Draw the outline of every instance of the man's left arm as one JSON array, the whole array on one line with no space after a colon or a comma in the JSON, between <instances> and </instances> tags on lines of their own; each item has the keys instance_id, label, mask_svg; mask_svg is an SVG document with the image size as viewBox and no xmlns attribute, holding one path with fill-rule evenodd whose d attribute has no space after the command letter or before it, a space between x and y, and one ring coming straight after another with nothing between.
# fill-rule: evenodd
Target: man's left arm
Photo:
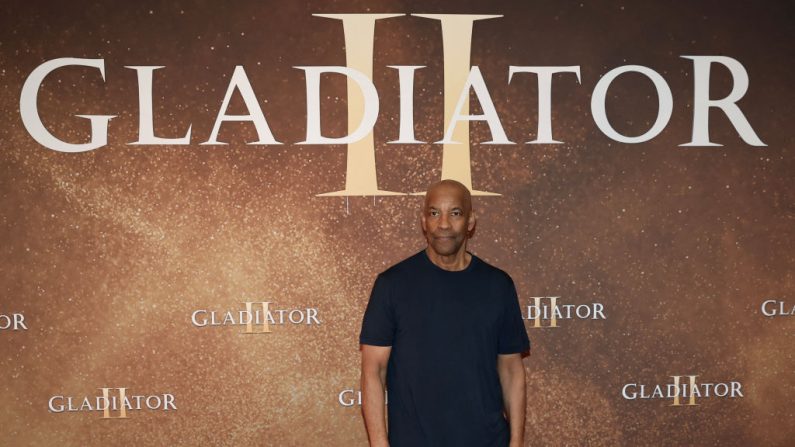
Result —
<instances>
[{"instance_id":1,"label":"man's left arm","mask_svg":"<svg viewBox=\"0 0 795 447\"><path fill-rule=\"evenodd\" d=\"M520 447L524 445L525 412L526 406L526 385L525 372L521 353L514 353L512 354L502 354L498 355L497 367L502 390L504 405L510 427L511 434L510 439L510 447Z\"/></svg>"}]
</instances>

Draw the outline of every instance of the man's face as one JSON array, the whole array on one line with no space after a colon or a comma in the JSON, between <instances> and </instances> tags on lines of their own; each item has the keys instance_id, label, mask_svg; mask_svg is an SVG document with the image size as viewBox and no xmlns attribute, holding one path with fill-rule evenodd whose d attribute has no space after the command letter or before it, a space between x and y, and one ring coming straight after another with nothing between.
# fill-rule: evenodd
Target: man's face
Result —
<instances>
[{"instance_id":1,"label":"man's face","mask_svg":"<svg viewBox=\"0 0 795 447\"><path fill-rule=\"evenodd\" d=\"M439 255L448 256L457 253L468 238L470 231L474 228L475 220L470 208L465 202L465 193L458 188L445 185L441 185L428 191L421 221L424 233L430 247Z\"/></svg>"}]
</instances>

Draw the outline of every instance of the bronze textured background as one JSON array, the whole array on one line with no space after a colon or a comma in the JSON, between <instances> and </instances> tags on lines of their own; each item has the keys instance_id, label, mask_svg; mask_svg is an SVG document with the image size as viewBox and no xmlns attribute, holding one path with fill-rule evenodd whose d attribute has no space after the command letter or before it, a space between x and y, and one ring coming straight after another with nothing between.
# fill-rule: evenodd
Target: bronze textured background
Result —
<instances>
[{"instance_id":1,"label":"bronze textured background","mask_svg":"<svg viewBox=\"0 0 795 447\"><path fill-rule=\"evenodd\" d=\"M581 65L582 85L566 74L553 81L553 130L562 145L472 146L473 187L504 194L475 201L481 220L470 250L513 275L523 304L532 296L559 295L564 302L604 302L607 321L567 320L558 329L529 329L534 351L525 361L528 377L527 445L785 445L795 437L792 318L764 318L758 308L766 298L795 301L793 119L793 10L783 2L468 2L258 2L56 2L4 1L0 30L0 93L3 105L0 132L0 313L23 312L30 330L0 333L0 445L227 445L336 446L367 445L359 408L339 405L338 393L359 387L359 325L375 274L424 246L417 219L421 197L315 197L343 188L346 152L342 146L298 146L305 130L305 78L293 65L345 65L342 23L310 14L358 12L504 14L474 25L472 63L481 68L509 138L519 142L531 140L536 130L537 96L534 76L507 81L508 65ZM437 142L442 136L442 49L439 23L406 16L377 23L373 76L382 102L375 132L379 187L392 191L418 192L440 177L441 145L385 145L398 134L398 74L386 65L428 65L416 75L417 139ZM664 76L674 93L674 115L664 132L648 143L629 145L612 142L597 129L590 115L590 94L601 74L626 63L649 66ZM739 104L767 148L746 146L721 112L712 112L711 137L724 147L682 148L692 132L692 63L680 55L727 55L740 61L749 73L751 87ZM22 126L18 109L21 85L35 66L58 57L104 58L106 82L92 69L62 69L48 77L39 95L42 118L53 133L71 142L87 141L89 127L74 114L114 114L108 147L81 154L57 153L37 145ZM195 328L189 321L193 309L238 309L243 301L270 300L278 307L318 307L321 326L290 325L265 335L241 335L239 328ZM273 132L283 146L245 146L256 137L250 124L225 124L219 138L229 146L204 146L235 65L244 65ZM134 412L128 420L102 420L99 412L50 414L46 405L51 395L95 396L99 387L123 387L142 394L174 393L178 411ZM701 399L698 406L670 407L670 400L623 400L620 388L626 383L668 383L671 375L699 374L706 381L741 381L744 399ZM607 111L617 129L631 135L644 133L658 108L650 82L630 74L613 83ZM193 125L191 146L129 146L138 137L136 74L123 65L165 65L154 74L155 122L159 136L178 137ZM322 82L324 133L340 136L346 129L345 82L333 76ZM712 95L720 98L730 90L728 71L714 69ZM473 123L472 142L488 140L487 126ZM244 111L238 96L232 109Z\"/></svg>"}]
</instances>

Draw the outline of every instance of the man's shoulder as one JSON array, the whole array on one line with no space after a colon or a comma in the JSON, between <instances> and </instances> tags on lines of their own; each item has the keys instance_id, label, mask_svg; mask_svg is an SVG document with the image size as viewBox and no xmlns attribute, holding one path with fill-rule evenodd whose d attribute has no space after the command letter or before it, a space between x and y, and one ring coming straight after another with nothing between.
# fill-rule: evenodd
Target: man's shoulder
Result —
<instances>
[{"instance_id":1,"label":"man's shoulder","mask_svg":"<svg viewBox=\"0 0 795 447\"><path fill-rule=\"evenodd\" d=\"M422 251L420 251L404 259L393 264L380 273L379 276L389 279L399 277L405 274L409 274L416 270L421 260L419 256L422 256Z\"/></svg>"},{"instance_id":2,"label":"man's shoulder","mask_svg":"<svg viewBox=\"0 0 795 447\"><path fill-rule=\"evenodd\" d=\"M510 275L504 270L488 262L482 258L477 257L478 260L483 272L488 275L490 279L501 282L512 283L513 281Z\"/></svg>"}]
</instances>

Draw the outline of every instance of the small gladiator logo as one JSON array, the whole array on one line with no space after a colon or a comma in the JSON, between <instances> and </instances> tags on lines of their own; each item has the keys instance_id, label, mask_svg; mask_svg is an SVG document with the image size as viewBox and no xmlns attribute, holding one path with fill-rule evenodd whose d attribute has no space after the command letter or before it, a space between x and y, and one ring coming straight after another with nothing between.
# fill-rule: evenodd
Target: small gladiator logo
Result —
<instances>
[{"instance_id":1,"label":"small gladiator logo","mask_svg":"<svg viewBox=\"0 0 795 447\"><path fill-rule=\"evenodd\" d=\"M606 319L604 312L604 305L600 303L574 304L558 304L559 296L531 297L534 303L526 306L526 315L522 317L527 320L533 320L534 322L531 328L554 328L558 327L558 320L579 319ZM542 323L546 320L548 324Z\"/></svg>"},{"instance_id":2,"label":"small gladiator logo","mask_svg":"<svg viewBox=\"0 0 795 447\"><path fill-rule=\"evenodd\" d=\"M239 310L211 311L204 309L192 311L191 322L195 327L218 326L245 326L241 333L248 334L264 334L273 332L273 326L291 324L296 325L303 324L307 325L320 324L317 308L281 309L272 307L272 302L243 302L244 308Z\"/></svg>"},{"instance_id":3,"label":"small gladiator logo","mask_svg":"<svg viewBox=\"0 0 795 447\"><path fill-rule=\"evenodd\" d=\"M705 383L696 381L697 375L673 375L673 383L649 385L634 383L628 383L623 386L622 391L623 398L628 400L645 399L672 399L670 406L699 406L695 399L712 398L743 398L742 385L739 381Z\"/></svg>"},{"instance_id":4,"label":"small gladiator logo","mask_svg":"<svg viewBox=\"0 0 795 447\"><path fill-rule=\"evenodd\" d=\"M93 411L102 411L101 419L129 419L128 412L146 410L160 410L165 411L177 409L174 395L170 393L147 395L128 394L126 387L102 387L100 396L84 396L80 397L59 395L52 396L49 400L48 405L49 411L55 413Z\"/></svg>"}]
</instances>

